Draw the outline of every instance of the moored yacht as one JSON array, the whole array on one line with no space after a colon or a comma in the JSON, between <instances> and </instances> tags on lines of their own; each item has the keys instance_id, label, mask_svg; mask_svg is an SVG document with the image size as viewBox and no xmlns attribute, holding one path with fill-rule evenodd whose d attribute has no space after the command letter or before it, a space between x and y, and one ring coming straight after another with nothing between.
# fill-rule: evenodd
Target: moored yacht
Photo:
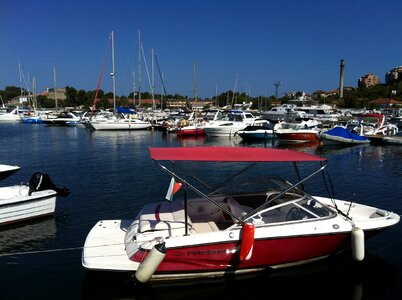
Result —
<instances>
[{"instance_id":1,"label":"moored yacht","mask_svg":"<svg viewBox=\"0 0 402 300\"><path fill-rule=\"evenodd\" d=\"M210 122L203 127L204 131L208 137L218 137L223 136L230 137L235 135L237 131L242 130L248 126L260 123L266 122L266 120L261 119L257 119L252 113L239 110L231 110L227 111L222 111L221 117L214 121Z\"/></svg>"}]
</instances>

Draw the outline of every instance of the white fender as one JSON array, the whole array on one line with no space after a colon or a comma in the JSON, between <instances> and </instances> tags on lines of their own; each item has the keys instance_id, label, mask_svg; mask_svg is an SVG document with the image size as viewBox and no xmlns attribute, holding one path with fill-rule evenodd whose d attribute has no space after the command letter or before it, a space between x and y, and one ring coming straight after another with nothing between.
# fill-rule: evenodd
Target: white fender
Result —
<instances>
[{"instance_id":1,"label":"white fender","mask_svg":"<svg viewBox=\"0 0 402 300\"><path fill-rule=\"evenodd\" d=\"M155 272L158 267L163 260L166 255L166 252L165 243L161 243L154 246L151 250L147 257L145 258L143 262L141 262L135 274L136 279L140 282L143 283L147 282L152 276Z\"/></svg>"},{"instance_id":2,"label":"white fender","mask_svg":"<svg viewBox=\"0 0 402 300\"><path fill-rule=\"evenodd\" d=\"M364 232L363 230L359 228L354 226L351 233L351 242L352 252L353 258L357 261L361 261L364 259L365 253L365 249Z\"/></svg>"}]
</instances>

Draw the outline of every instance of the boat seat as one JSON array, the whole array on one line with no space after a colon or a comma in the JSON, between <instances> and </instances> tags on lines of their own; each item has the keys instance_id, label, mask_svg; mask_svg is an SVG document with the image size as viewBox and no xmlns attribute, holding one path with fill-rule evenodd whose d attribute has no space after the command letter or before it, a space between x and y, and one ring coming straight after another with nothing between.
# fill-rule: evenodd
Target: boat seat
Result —
<instances>
[{"instance_id":1,"label":"boat seat","mask_svg":"<svg viewBox=\"0 0 402 300\"><path fill-rule=\"evenodd\" d=\"M192 226L193 226L192 228L196 231L194 232L199 233L210 232L219 231L219 229L216 224L215 222L209 221L211 222L207 222L193 223Z\"/></svg>"},{"instance_id":2,"label":"boat seat","mask_svg":"<svg viewBox=\"0 0 402 300\"><path fill-rule=\"evenodd\" d=\"M229 209L234 215L238 217L242 217L252 211L253 211L253 208L251 207L239 204L235 199L231 198L227 198L226 201L228 205ZM232 218L234 222L238 222L238 220L232 217Z\"/></svg>"},{"instance_id":3,"label":"boat seat","mask_svg":"<svg viewBox=\"0 0 402 300\"><path fill-rule=\"evenodd\" d=\"M143 233L148 231L163 230L168 230L176 234L185 234L185 225L184 210L183 201L167 202L156 203L152 203L144 206L140 213L139 226L138 232ZM189 217L187 218L188 226L189 231L192 227L192 223Z\"/></svg>"}]
</instances>

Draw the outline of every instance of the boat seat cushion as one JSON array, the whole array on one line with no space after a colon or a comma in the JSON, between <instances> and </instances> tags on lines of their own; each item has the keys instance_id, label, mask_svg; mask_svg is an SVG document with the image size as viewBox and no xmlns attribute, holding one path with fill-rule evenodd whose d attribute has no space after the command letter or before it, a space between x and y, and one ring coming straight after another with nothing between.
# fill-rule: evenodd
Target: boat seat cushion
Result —
<instances>
[{"instance_id":1,"label":"boat seat cushion","mask_svg":"<svg viewBox=\"0 0 402 300\"><path fill-rule=\"evenodd\" d=\"M139 226L139 232L143 232L155 230L166 230L183 229L184 232L185 224L184 209L182 201L177 201L171 202L165 201L167 202L156 203L152 203L144 206L140 213ZM192 223L189 217L187 219L188 223L188 227L191 229Z\"/></svg>"},{"instance_id":2,"label":"boat seat cushion","mask_svg":"<svg viewBox=\"0 0 402 300\"><path fill-rule=\"evenodd\" d=\"M229 208L232 213L238 217L242 217L252 211L253 211L253 208L251 207L239 204L235 199L231 198L227 198L226 200ZM233 218L233 221L237 222L239 220L237 220Z\"/></svg>"}]
</instances>

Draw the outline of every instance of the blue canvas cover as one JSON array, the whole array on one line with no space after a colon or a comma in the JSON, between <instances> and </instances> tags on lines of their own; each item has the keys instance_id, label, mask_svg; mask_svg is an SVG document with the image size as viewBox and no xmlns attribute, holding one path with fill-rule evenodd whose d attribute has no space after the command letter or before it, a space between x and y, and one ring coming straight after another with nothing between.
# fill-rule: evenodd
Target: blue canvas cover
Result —
<instances>
[{"instance_id":1,"label":"blue canvas cover","mask_svg":"<svg viewBox=\"0 0 402 300\"><path fill-rule=\"evenodd\" d=\"M131 108L121 107L116 107L117 114L118 113L131 114L135 114L136 112L135 110Z\"/></svg>"},{"instance_id":2,"label":"blue canvas cover","mask_svg":"<svg viewBox=\"0 0 402 300\"><path fill-rule=\"evenodd\" d=\"M331 130L324 132L329 135L342 137L347 139L362 140L368 140L368 138L366 137L355 134L352 132L342 127L335 127Z\"/></svg>"}]
</instances>

